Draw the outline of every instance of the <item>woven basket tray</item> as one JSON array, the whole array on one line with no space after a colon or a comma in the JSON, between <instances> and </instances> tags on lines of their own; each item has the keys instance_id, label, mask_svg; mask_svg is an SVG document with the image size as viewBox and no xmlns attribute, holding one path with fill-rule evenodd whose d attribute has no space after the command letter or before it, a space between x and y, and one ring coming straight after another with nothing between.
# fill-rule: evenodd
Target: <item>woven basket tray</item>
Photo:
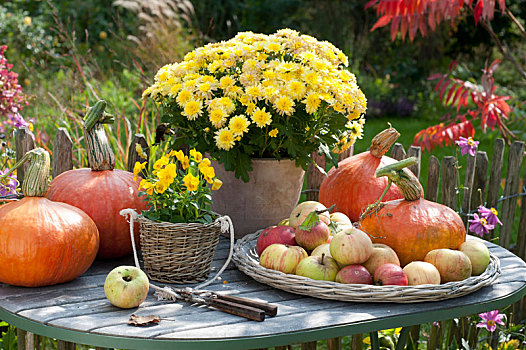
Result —
<instances>
[{"instance_id":1,"label":"woven basket tray","mask_svg":"<svg viewBox=\"0 0 526 350\"><path fill-rule=\"evenodd\" d=\"M320 281L268 269L261 266L255 248L257 239L262 230L255 233L248 235L237 241L234 250L233 260L238 269L257 281L285 291L323 299L331 299L343 301L362 302L384 302L407 303L435 301L459 297L473 292L487 285L491 285L500 273L500 263L497 257L490 253L490 263L485 272L478 276L474 276L462 281L445 283L440 285L396 286L380 286L356 284L345 284L327 281Z\"/></svg>"},{"instance_id":2,"label":"woven basket tray","mask_svg":"<svg viewBox=\"0 0 526 350\"><path fill-rule=\"evenodd\" d=\"M221 223L216 221L209 224L156 222L139 215L138 220L140 227L140 241L145 270L150 278L159 282L183 284L201 282L209 276L211 264L221 231Z\"/></svg>"}]
</instances>

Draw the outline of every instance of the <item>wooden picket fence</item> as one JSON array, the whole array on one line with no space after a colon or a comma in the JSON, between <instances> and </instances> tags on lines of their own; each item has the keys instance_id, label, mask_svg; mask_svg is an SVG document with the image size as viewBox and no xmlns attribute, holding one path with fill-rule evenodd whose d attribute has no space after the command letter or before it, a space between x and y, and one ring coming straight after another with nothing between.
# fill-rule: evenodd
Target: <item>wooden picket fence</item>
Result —
<instances>
[{"instance_id":1,"label":"wooden picket fence","mask_svg":"<svg viewBox=\"0 0 526 350\"><path fill-rule=\"evenodd\" d=\"M505 174L503 172L504 156L507 147L503 139L496 139L491 164L486 153L479 150L475 156L467 155L466 175L460 189L459 185L458 164L455 157L444 157L441 161L432 155L427 165L421 165L421 151L419 147L410 146L407 151L398 143L393 146L390 157L400 160L410 156L416 157L419 162L410 168L418 178L422 166L427 166L428 170L427 187L425 191L425 198L432 201L438 201L461 213L464 221L468 220L467 214L474 211L481 203L489 208L493 207L497 209L503 225L495 229L493 233L484 239L493 240L501 246L510 250L526 261L526 203L524 199L526 192L526 170L521 186L521 175L525 150L525 142L515 141L508 148L508 164ZM73 142L65 128L59 128L51 146L52 156L52 176L56 177L62 172L72 169ZM21 128L16 131L16 155L18 160L28 151L35 147L34 136L25 128ZM307 200L317 200L318 195L317 191L324 177L314 166L307 171ZM141 134L135 134L128 151L127 170L132 171L136 161L146 161L136 153L135 144L140 143L143 149L148 150L146 138ZM33 349L33 335L18 329L21 345L20 349ZM521 321L526 313L525 300L513 306L514 321ZM351 349L362 349L362 335L353 335ZM341 349L341 338L328 339L329 349ZM75 344L59 341L59 349L75 349ZM411 333L411 339L419 339L420 326L413 326ZM436 349L441 344L438 337L428 343L428 349ZM317 342L303 343L301 349L316 349ZM339 160L352 156L352 148L339 156ZM317 163L323 167L325 161L323 156L315 155ZM24 168L18 170L18 178L22 183L24 176ZM433 326L431 336L439 334L438 328ZM515 242L511 241L514 233L518 233ZM519 210L516 209L521 197L522 203ZM516 211L519 211L519 220L515 220ZM286 347L278 347L275 349L286 349Z\"/></svg>"}]
</instances>

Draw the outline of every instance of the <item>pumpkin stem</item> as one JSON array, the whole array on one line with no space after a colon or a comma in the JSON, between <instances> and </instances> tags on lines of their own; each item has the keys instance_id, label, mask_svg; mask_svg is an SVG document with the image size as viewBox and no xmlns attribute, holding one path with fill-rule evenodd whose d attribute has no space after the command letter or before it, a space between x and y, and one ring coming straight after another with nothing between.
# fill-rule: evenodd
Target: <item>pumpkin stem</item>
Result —
<instances>
[{"instance_id":1,"label":"pumpkin stem","mask_svg":"<svg viewBox=\"0 0 526 350\"><path fill-rule=\"evenodd\" d=\"M115 166L115 157L104 129L104 124L109 124L113 123L115 119L113 115L109 114L104 111L107 104L104 100L99 100L92 108L88 108L88 111L84 119L84 132L89 166L93 171L113 170Z\"/></svg>"},{"instance_id":2,"label":"pumpkin stem","mask_svg":"<svg viewBox=\"0 0 526 350\"><path fill-rule=\"evenodd\" d=\"M385 154L394 144L401 134L397 130L390 126L388 129L384 130L375 136L371 142L371 145L369 149L370 153L374 156L378 158L382 158Z\"/></svg>"},{"instance_id":3,"label":"pumpkin stem","mask_svg":"<svg viewBox=\"0 0 526 350\"><path fill-rule=\"evenodd\" d=\"M421 185L417 178L406 168L415 164L418 160L414 157L410 157L400 161L383 167L376 170L376 177L387 176L390 182L394 182L401 191L405 200L414 201L419 199L423 190Z\"/></svg>"},{"instance_id":4,"label":"pumpkin stem","mask_svg":"<svg viewBox=\"0 0 526 350\"><path fill-rule=\"evenodd\" d=\"M382 207L381 202L383 198L384 198L392 184L392 182L390 178L386 187L383 192L379 198L375 203L368 205L364 212L360 215L359 220L360 222L366 217L371 214L372 211L378 210Z\"/></svg>"},{"instance_id":5,"label":"pumpkin stem","mask_svg":"<svg viewBox=\"0 0 526 350\"><path fill-rule=\"evenodd\" d=\"M50 161L50 157L48 152L42 148L36 148L26 153L6 174L10 174L11 173L23 165L28 161L30 162L25 174L24 180L22 184L22 191L26 197L44 197L48 189L49 171L51 162Z\"/></svg>"}]
</instances>

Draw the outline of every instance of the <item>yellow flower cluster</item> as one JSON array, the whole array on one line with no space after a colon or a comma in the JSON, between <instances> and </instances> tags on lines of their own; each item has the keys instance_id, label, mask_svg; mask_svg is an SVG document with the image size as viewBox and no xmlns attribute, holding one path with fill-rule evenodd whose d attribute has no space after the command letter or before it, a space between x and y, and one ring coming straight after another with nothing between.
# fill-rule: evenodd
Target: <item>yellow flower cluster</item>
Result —
<instances>
[{"instance_id":1,"label":"yellow flower cluster","mask_svg":"<svg viewBox=\"0 0 526 350\"><path fill-rule=\"evenodd\" d=\"M187 173L182 177L182 181L187 191L196 191L201 183L201 179L212 185L211 190L218 190L223 182L215 177L215 171L208 158L203 158L202 154L194 149L190 151L190 157L186 155L181 151L171 151L160 158L153 164L153 169L151 178L141 180L139 188L145 191L149 195L153 195L154 191L158 194L162 194L176 181L178 176L183 176L177 170L177 162L179 162L181 169ZM146 162L136 162L134 169L134 180L136 180L139 173L146 168ZM191 165L190 161L197 165L198 172L188 171Z\"/></svg>"},{"instance_id":2,"label":"yellow flower cluster","mask_svg":"<svg viewBox=\"0 0 526 350\"><path fill-rule=\"evenodd\" d=\"M276 137L279 131L272 126L273 118L287 118L301 110L306 117L315 122L320 109L343 115L349 120L337 150L342 150L350 146L362 133L364 119L362 117L366 110L366 98L358 86L354 74L343 68L349 64L346 55L330 43L284 28L271 35L257 34L250 32L240 33L228 41L206 45L187 54L182 62L165 65L157 72L154 84L145 90L143 95L159 100L166 99L172 101L190 122L205 117L208 123L203 132L213 132L215 143L218 149L228 151L250 133L250 128L262 128L270 126L269 137Z\"/></svg>"}]
</instances>

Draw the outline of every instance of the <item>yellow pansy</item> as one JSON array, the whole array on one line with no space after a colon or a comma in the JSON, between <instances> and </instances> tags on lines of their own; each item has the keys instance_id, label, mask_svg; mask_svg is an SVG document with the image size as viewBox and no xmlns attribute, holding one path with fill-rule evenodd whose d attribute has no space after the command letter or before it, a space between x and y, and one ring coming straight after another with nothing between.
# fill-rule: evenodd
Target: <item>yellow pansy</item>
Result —
<instances>
[{"instance_id":1,"label":"yellow pansy","mask_svg":"<svg viewBox=\"0 0 526 350\"><path fill-rule=\"evenodd\" d=\"M175 155L178 161L183 162L184 158L184 153L180 150L175 152Z\"/></svg>"},{"instance_id":2,"label":"yellow pansy","mask_svg":"<svg viewBox=\"0 0 526 350\"><path fill-rule=\"evenodd\" d=\"M216 190L220 189L221 185L222 187L223 182L217 178L213 180L213 183L211 187L212 190Z\"/></svg>"},{"instance_id":3,"label":"yellow pansy","mask_svg":"<svg viewBox=\"0 0 526 350\"><path fill-rule=\"evenodd\" d=\"M188 191L193 191L197 190L199 183L199 179L191 174L187 174L183 179L183 181Z\"/></svg>"},{"instance_id":4,"label":"yellow pansy","mask_svg":"<svg viewBox=\"0 0 526 350\"><path fill-rule=\"evenodd\" d=\"M158 171L159 170L163 168L163 167L169 163L169 159L167 156L163 156L155 162L153 166L154 169Z\"/></svg>"},{"instance_id":5,"label":"yellow pansy","mask_svg":"<svg viewBox=\"0 0 526 350\"><path fill-rule=\"evenodd\" d=\"M269 131L268 135L271 137L276 137L278 133L279 132L277 128L274 129L270 131Z\"/></svg>"},{"instance_id":6,"label":"yellow pansy","mask_svg":"<svg viewBox=\"0 0 526 350\"><path fill-rule=\"evenodd\" d=\"M152 195L153 194L153 190L155 186L155 184L143 179L140 183L139 189L144 189L148 195Z\"/></svg>"},{"instance_id":7,"label":"yellow pansy","mask_svg":"<svg viewBox=\"0 0 526 350\"><path fill-rule=\"evenodd\" d=\"M189 166L189 158L188 156L184 156L183 160L181 161L183 169L186 170Z\"/></svg>"},{"instance_id":8,"label":"yellow pansy","mask_svg":"<svg viewBox=\"0 0 526 350\"><path fill-rule=\"evenodd\" d=\"M133 181L136 181L137 179L138 174L144 169L145 169L147 162L139 163L141 162L136 162L134 166L133 173L134 174Z\"/></svg>"},{"instance_id":9,"label":"yellow pansy","mask_svg":"<svg viewBox=\"0 0 526 350\"><path fill-rule=\"evenodd\" d=\"M194 158L195 161L199 163L202 159L203 158L202 153L199 152L194 149L193 149L189 151L190 155L190 156Z\"/></svg>"},{"instance_id":10,"label":"yellow pansy","mask_svg":"<svg viewBox=\"0 0 526 350\"><path fill-rule=\"evenodd\" d=\"M205 178L205 179L208 183L212 183L215 176L215 171L213 167L206 167L208 168L204 168L202 172Z\"/></svg>"},{"instance_id":11,"label":"yellow pansy","mask_svg":"<svg viewBox=\"0 0 526 350\"><path fill-rule=\"evenodd\" d=\"M155 191L160 194L164 193L167 189L169 185L167 182L162 181L158 181L155 185Z\"/></svg>"},{"instance_id":12,"label":"yellow pansy","mask_svg":"<svg viewBox=\"0 0 526 350\"><path fill-rule=\"evenodd\" d=\"M203 170L201 169L209 167L211 164L210 160L207 158L203 158L201 163L198 166L199 170L204 174Z\"/></svg>"},{"instance_id":13,"label":"yellow pansy","mask_svg":"<svg viewBox=\"0 0 526 350\"><path fill-rule=\"evenodd\" d=\"M136 151L139 156L144 159L148 158L148 156L144 151L142 147L139 143L136 143L135 146Z\"/></svg>"}]
</instances>

